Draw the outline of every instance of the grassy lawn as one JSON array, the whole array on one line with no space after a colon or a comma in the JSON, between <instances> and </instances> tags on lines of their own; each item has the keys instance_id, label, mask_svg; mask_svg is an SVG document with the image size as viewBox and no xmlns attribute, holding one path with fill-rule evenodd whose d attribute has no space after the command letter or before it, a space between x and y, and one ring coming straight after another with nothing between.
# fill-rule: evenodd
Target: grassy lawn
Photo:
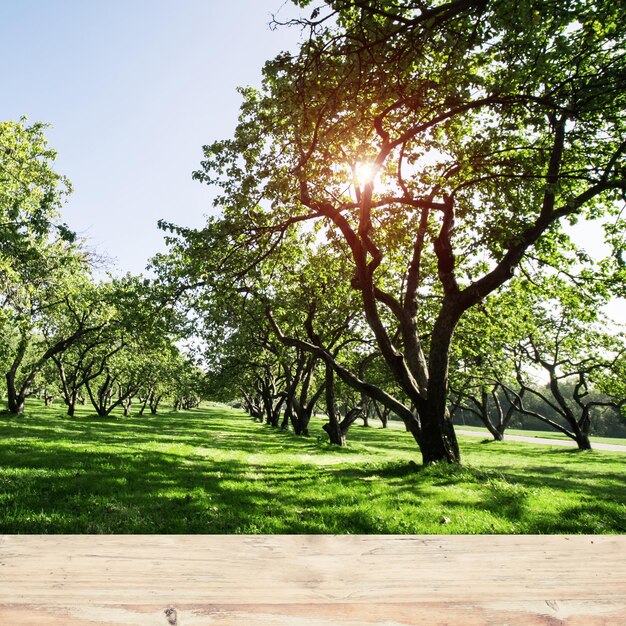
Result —
<instances>
[{"instance_id":1,"label":"grassy lawn","mask_svg":"<svg viewBox=\"0 0 626 626\"><path fill-rule=\"evenodd\" d=\"M547 431L515 429L506 429L505 436L510 435L517 435L529 437L553 439L559 439L572 441L572 439L557 431L551 430ZM591 436L589 440L593 443L604 443L620 445L626 445L626 438ZM485 427L475 426L468 426L458 424L454 425L457 429L484 433L486 437L492 437Z\"/></svg>"},{"instance_id":2,"label":"grassy lawn","mask_svg":"<svg viewBox=\"0 0 626 626\"><path fill-rule=\"evenodd\" d=\"M403 430L355 427L349 432L350 447L336 450L321 439L321 421L315 422L311 438L301 438L255 423L241 412L217 407L156 416L99 418L82 409L74 419L66 417L62 406L45 409L31 403L31 412L22 418L0 415L0 533L622 533L626 532L626 454L596 451L582 453L565 448L510 442L484 443L474 437L460 437L464 467L437 466L425 469L414 465L421 458L411 438Z\"/></svg>"}]
</instances>

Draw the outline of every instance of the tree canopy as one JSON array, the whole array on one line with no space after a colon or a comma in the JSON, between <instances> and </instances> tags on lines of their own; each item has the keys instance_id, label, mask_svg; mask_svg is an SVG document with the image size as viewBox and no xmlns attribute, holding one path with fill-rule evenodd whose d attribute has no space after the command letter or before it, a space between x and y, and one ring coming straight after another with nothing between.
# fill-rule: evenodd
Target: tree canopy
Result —
<instances>
[{"instance_id":1,"label":"tree canopy","mask_svg":"<svg viewBox=\"0 0 626 626\"><path fill-rule=\"evenodd\" d=\"M562 225L577 220L619 216L626 188L626 106L625 26L620 2L529 0L512 4L503 0L454 0L436 3L419 0L358 2L335 0L315 8L310 17L296 22L308 35L297 54L283 54L266 63L262 89L244 89L239 123L232 138L205 146L205 159L194 177L221 190L217 199L231 243L228 259L245 246L248 264L239 266L236 276L243 276L260 262L280 255L287 231L314 232L310 246L325 239L350 260L349 284L360 294L360 309L388 369L402 391L402 416L428 462L460 460L447 406L449 355L454 331L461 317L509 280L518 267L532 257L539 268L558 264L562 249L574 249ZM339 372L341 364L323 347L318 355Z\"/></svg>"}]
</instances>

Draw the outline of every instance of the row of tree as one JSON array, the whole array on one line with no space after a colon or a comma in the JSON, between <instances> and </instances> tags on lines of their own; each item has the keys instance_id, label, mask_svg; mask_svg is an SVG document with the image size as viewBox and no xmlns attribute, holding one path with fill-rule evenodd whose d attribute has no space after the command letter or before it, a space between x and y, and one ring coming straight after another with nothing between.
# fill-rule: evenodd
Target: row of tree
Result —
<instances>
[{"instance_id":1,"label":"row of tree","mask_svg":"<svg viewBox=\"0 0 626 626\"><path fill-rule=\"evenodd\" d=\"M327 431L332 443L345 444L348 428L358 419L379 418L385 427L389 418L398 419L410 402L386 366L371 329L361 320L358 295L351 286L345 259L337 259L327 245L302 246L306 233L281 246L281 254L246 269L247 246L242 246L244 257L237 259L222 230L224 222L216 219L199 237L184 231L175 243L172 237L170 254L157 260L162 280L182 290L181 302L196 311L196 330L203 335L212 398L224 401L241 401L251 415L265 423L307 436L309 421L316 412L328 415ZM451 346L448 409L457 422L481 423L500 441L508 425L522 424L553 428L572 438L582 450L590 448L589 434L620 436L626 431L626 422L620 413L626 405L626 340L621 329L602 312L603 294L553 272L546 278L537 272L531 277L532 262L524 265L525 277L513 279L500 293L486 300L460 323ZM222 260L230 254L228 266L217 271ZM243 272L236 272L233 263L240 264ZM329 367L325 352L334 359ZM210 257L210 274L204 273ZM211 229L216 237L208 243ZM194 266L200 272L192 277Z\"/></svg>"},{"instance_id":2,"label":"row of tree","mask_svg":"<svg viewBox=\"0 0 626 626\"><path fill-rule=\"evenodd\" d=\"M93 276L93 257L60 220L60 209L70 190L69 182L53 170L55 152L46 145L43 124L30 124L23 119L17 122L0 122L0 269L2 306L0 310L0 362L6 383L5 392L9 413L22 414L29 395L37 394L49 402L60 396L67 406L68 415L73 415L78 402L90 401L97 413L104 416L120 405L128 414L133 398L141 402L141 413L148 407L155 414L163 397L185 406L198 402L203 376L177 349L175 341L180 335L181 326L154 284L142 278L129 276L96 281Z\"/></svg>"},{"instance_id":3,"label":"row of tree","mask_svg":"<svg viewBox=\"0 0 626 626\"><path fill-rule=\"evenodd\" d=\"M623 208L626 189L626 29L619 0L607 0L596 7L585 1L509 0L328 0L294 23L305 34L297 54L284 53L265 64L262 88L244 89L239 123L232 138L207 145L195 178L216 188L219 214L198 231L164 223L172 251L154 261L161 279L194 309L207 344L209 365L222 390L238 388L250 412L274 425L291 423L296 433L304 433L316 404L325 405L331 441L342 443L348 425L368 401L377 412L397 415L414 438L425 463L461 461L453 424L453 413L475 411L498 437L514 413L536 414L586 447L595 410L623 410L624 339L600 313L606 300L625 295ZM578 220L598 220L611 253L596 263L571 241L568 228ZM350 411L337 411L337 398L350 388ZM540 412L532 397L549 409Z\"/></svg>"},{"instance_id":4,"label":"row of tree","mask_svg":"<svg viewBox=\"0 0 626 626\"><path fill-rule=\"evenodd\" d=\"M304 435L316 406L325 408L329 438L340 445L357 417L401 418L427 462L461 462L453 424L454 415L477 414L497 438L519 413L547 421L586 448L595 413L624 409L624 352L621 331L601 313L605 301L626 295L623 210L626 185L626 33L620 0L606 0L598 8L585 1L510 0L329 0L293 23L306 34L298 51L266 62L261 89L242 89L243 103L234 137L204 146L205 159L193 177L214 187L219 214L197 231L162 222L171 250L153 260L156 284L134 277L97 282L92 279L89 256L57 217L70 185L50 167L55 155L45 144L41 124L3 123L0 149L2 328L9 411L20 413L27 395L53 377L70 409L85 395L101 415L139 396L145 408L162 395L160 385L201 378L175 347L175 340L193 332L201 341L215 391L242 399L252 415ZM571 241L568 228L578 220L597 220L603 227L610 254L596 263ZM187 405L190 395L169 388L165 392ZM309 0L293 1L304 10Z\"/></svg>"}]
</instances>

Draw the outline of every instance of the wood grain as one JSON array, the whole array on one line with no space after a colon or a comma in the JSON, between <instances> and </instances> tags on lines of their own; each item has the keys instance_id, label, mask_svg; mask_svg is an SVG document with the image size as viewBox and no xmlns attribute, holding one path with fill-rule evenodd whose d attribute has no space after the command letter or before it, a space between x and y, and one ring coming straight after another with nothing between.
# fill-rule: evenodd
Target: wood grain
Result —
<instances>
[{"instance_id":1,"label":"wood grain","mask_svg":"<svg viewBox=\"0 0 626 626\"><path fill-rule=\"evenodd\" d=\"M626 537L606 536L87 536L1 536L0 541L0 623L4 626L90 626L97 625L196 626L267 626L468 625L626 625Z\"/></svg>"}]
</instances>

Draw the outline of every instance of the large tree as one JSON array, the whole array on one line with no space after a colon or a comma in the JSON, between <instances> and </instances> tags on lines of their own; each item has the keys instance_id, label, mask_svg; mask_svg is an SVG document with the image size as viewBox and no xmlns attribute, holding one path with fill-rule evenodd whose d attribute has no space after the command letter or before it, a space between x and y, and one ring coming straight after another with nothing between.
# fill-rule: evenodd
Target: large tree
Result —
<instances>
[{"instance_id":1,"label":"large tree","mask_svg":"<svg viewBox=\"0 0 626 626\"><path fill-rule=\"evenodd\" d=\"M70 305L74 283L83 279L88 265L87 256L74 242L75 236L59 219L61 206L71 189L68 181L54 170L55 151L48 146L44 135L45 125L38 123L30 124L23 118L17 122L0 121L0 340L6 375L9 410L14 413L21 413L37 373L51 357L64 349L83 332L83 328L75 327L63 336L57 333L52 342L42 334L60 308Z\"/></svg>"},{"instance_id":2,"label":"large tree","mask_svg":"<svg viewBox=\"0 0 626 626\"><path fill-rule=\"evenodd\" d=\"M50 361L95 329L86 311L79 311L83 293L90 279L86 255L81 249L72 244L56 240L47 244L40 243L37 248L38 264L22 263L15 259L11 272L5 275L12 277L5 284L3 339L7 344L9 357L5 373L9 412L16 414L22 414L26 397L33 392L33 383L40 370Z\"/></svg>"},{"instance_id":3,"label":"large tree","mask_svg":"<svg viewBox=\"0 0 626 626\"><path fill-rule=\"evenodd\" d=\"M350 253L353 272L351 284L361 295L361 307L385 362L409 402L400 413L419 446L425 463L461 459L447 406L449 350L456 325L466 311L503 285L529 251L546 262L566 238L561 223L617 211L626 187L624 171L626 150L626 62L624 52L626 29L621 1L555 3L547 0L370 1L335 0L315 9L310 19L299 21L310 33L297 55L283 54L265 65L262 90L243 89L244 102L234 138L205 146L205 159L195 177L223 189L216 202L248 238L257 233L257 245L271 255L286 230L300 221L322 222L326 238L342 241ZM324 353L325 361L335 367L331 354Z\"/></svg>"}]
</instances>

